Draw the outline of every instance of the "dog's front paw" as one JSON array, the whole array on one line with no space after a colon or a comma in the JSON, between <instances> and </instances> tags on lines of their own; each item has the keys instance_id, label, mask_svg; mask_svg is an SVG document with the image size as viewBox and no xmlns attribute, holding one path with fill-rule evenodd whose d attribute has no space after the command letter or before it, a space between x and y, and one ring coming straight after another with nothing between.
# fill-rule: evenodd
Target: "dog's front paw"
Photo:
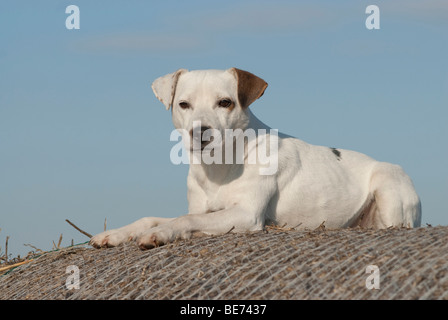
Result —
<instances>
[{"instance_id":1,"label":"dog's front paw","mask_svg":"<svg viewBox=\"0 0 448 320\"><path fill-rule=\"evenodd\" d=\"M144 250L154 248L172 242L175 238L174 233L171 229L167 228L160 227L156 227L149 230L145 233L141 235L136 241L140 249Z\"/></svg>"},{"instance_id":2,"label":"dog's front paw","mask_svg":"<svg viewBox=\"0 0 448 320\"><path fill-rule=\"evenodd\" d=\"M131 241L132 237L130 233L125 230L121 229L113 229L98 234L94 236L90 239L89 244L96 248L110 247L114 247L126 242Z\"/></svg>"}]
</instances>

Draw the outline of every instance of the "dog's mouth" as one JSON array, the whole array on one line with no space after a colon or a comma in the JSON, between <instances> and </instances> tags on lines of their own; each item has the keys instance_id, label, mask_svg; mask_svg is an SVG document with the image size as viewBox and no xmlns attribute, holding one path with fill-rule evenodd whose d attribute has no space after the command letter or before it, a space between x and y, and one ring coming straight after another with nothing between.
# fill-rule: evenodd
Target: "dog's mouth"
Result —
<instances>
[{"instance_id":1,"label":"dog's mouth","mask_svg":"<svg viewBox=\"0 0 448 320\"><path fill-rule=\"evenodd\" d=\"M202 127L197 127L191 130L190 133L191 141L190 146L190 150L194 152L202 152L207 146L211 144L215 141L214 132L212 128L208 126L200 126Z\"/></svg>"},{"instance_id":2,"label":"dog's mouth","mask_svg":"<svg viewBox=\"0 0 448 320\"><path fill-rule=\"evenodd\" d=\"M202 138L201 136L201 140L197 139L193 139L191 143L190 150L190 151L195 152L200 152L204 151L204 149L214 141L214 137L212 136L208 138L210 139L208 140L202 140Z\"/></svg>"}]
</instances>

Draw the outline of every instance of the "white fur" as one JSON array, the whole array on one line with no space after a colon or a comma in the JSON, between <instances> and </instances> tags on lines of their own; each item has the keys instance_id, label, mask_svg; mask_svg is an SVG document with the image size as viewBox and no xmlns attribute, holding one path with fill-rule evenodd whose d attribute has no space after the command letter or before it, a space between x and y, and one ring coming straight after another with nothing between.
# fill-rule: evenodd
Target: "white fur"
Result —
<instances>
[{"instance_id":1,"label":"white fur","mask_svg":"<svg viewBox=\"0 0 448 320\"><path fill-rule=\"evenodd\" d=\"M134 239L141 248L149 248L173 241L178 238L189 238L193 233L220 234L230 231L239 232L260 230L268 223L303 228L316 228L324 221L327 228L342 228L356 226L383 228L394 226L418 227L421 221L421 204L410 179L399 166L377 161L359 152L311 145L304 141L279 133L278 168L275 175L259 175L260 164L191 164L187 181L188 189L189 214L174 219L149 217L141 219L127 226L98 234L91 239L91 244L96 247L113 246ZM153 84L155 94L172 113L174 127L191 131L194 120L223 132L227 129L268 129L266 138L269 139L269 127L256 118L248 107L242 109L238 100L238 81L234 69L222 70L189 71L182 69L157 79ZM219 107L215 104L222 98L230 98L236 104L232 111ZM179 107L179 101L188 101L191 107L185 110ZM246 158L254 150L246 148Z\"/></svg>"}]
</instances>

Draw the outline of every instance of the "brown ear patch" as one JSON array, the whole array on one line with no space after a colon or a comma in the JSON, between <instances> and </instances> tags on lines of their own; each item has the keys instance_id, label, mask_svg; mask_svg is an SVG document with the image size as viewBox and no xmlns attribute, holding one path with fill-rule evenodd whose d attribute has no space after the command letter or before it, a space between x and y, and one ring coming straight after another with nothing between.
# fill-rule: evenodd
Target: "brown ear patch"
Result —
<instances>
[{"instance_id":1,"label":"brown ear patch","mask_svg":"<svg viewBox=\"0 0 448 320\"><path fill-rule=\"evenodd\" d=\"M232 68L236 76L238 83L238 99L240 104L242 108L246 108L254 101L262 96L264 92L268 85L264 80L260 78L249 72L235 68Z\"/></svg>"}]
</instances>

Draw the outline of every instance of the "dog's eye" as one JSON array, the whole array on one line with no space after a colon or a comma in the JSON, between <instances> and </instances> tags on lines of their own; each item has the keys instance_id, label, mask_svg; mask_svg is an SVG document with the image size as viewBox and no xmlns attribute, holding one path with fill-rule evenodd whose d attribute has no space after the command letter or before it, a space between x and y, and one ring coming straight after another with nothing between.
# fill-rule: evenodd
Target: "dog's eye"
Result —
<instances>
[{"instance_id":1,"label":"dog's eye","mask_svg":"<svg viewBox=\"0 0 448 320\"><path fill-rule=\"evenodd\" d=\"M182 109L186 109L190 108L190 106L188 102L183 101L179 103L179 105Z\"/></svg>"},{"instance_id":2,"label":"dog's eye","mask_svg":"<svg viewBox=\"0 0 448 320\"><path fill-rule=\"evenodd\" d=\"M220 107L227 108L231 106L232 102L231 100L227 99L223 99L221 100L220 100L218 104Z\"/></svg>"}]
</instances>

